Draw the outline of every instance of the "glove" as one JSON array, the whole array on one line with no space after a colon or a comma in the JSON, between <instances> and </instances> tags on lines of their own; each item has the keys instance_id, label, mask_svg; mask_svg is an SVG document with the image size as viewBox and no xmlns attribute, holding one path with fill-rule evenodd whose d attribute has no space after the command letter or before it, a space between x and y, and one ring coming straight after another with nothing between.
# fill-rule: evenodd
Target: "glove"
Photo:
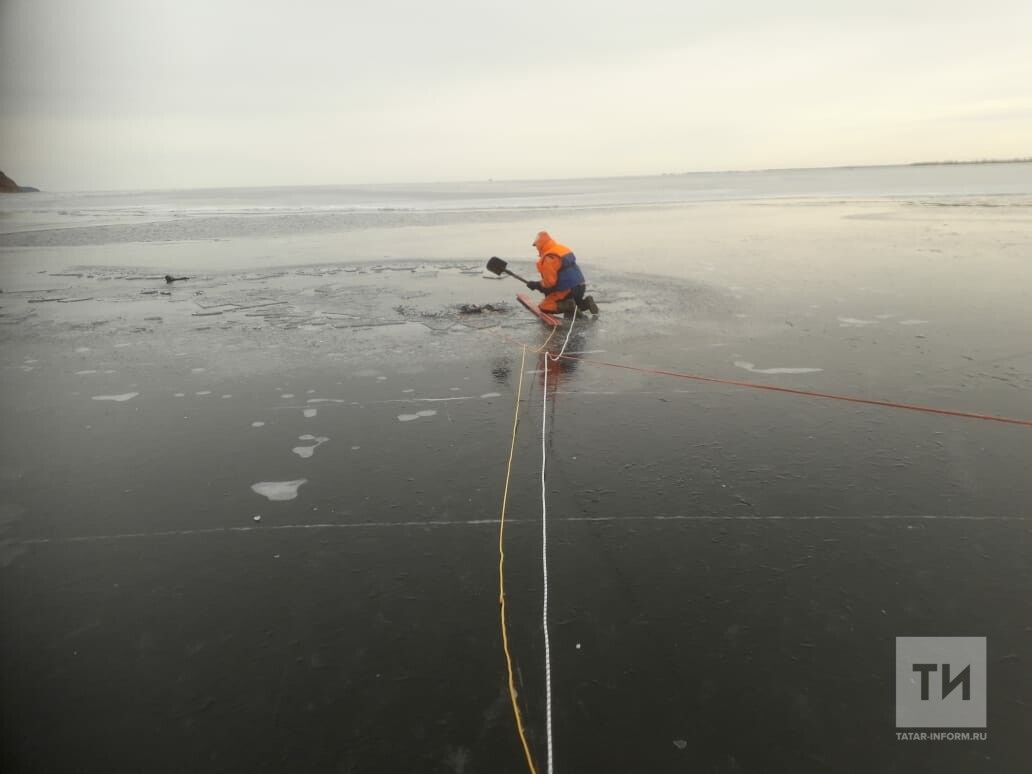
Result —
<instances>
[{"instance_id":1,"label":"glove","mask_svg":"<svg viewBox=\"0 0 1032 774\"><path fill-rule=\"evenodd\" d=\"M527 288L531 290L542 291L542 285L540 281L527 281L526 284Z\"/></svg>"}]
</instances>

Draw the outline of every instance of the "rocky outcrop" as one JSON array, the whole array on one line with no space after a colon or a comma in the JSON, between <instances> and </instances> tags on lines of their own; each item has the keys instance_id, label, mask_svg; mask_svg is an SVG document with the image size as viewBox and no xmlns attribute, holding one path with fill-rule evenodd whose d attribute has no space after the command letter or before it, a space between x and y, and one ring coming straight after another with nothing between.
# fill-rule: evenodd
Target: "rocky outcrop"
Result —
<instances>
[{"instance_id":1,"label":"rocky outcrop","mask_svg":"<svg viewBox=\"0 0 1032 774\"><path fill-rule=\"evenodd\" d=\"M31 187L20 186L0 171L0 193L15 193L38 192L39 189Z\"/></svg>"}]
</instances>

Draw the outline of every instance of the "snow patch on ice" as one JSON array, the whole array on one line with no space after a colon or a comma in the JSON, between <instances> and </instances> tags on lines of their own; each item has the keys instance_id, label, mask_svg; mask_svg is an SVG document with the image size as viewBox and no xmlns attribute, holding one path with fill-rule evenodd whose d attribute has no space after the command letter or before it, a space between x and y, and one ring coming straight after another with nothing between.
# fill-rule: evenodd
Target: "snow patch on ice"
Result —
<instances>
[{"instance_id":1,"label":"snow patch on ice","mask_svg":"<svg viewBox=\"0 0 1032 774\"><path fill-rule=\"evenodd\" d=\"M845 317L837 317L841 327L863 327L869 325L877 324L879 320L867 320L859 318Z\"/></svg>"},{"instance_id":2,"label":"snow patch on ice","mask_svg":"<svg viewBox=\"0 0 1032 774\"><path fill-rule=\"evenodd\" d=\"M425 410L410 414L402 414L397 416L398 420L404 422L416 420L420 418L435 416L438 413L434 410Z\"/></svg>"},{"instance_id":3,"label":"snow patch on ice","mask_svg":"<svg viewBox=\"0 0 1032 774\"><path fill-rule=\"evenodd\" d=\"M312 457L316 449L319 446L329 441L329 437L317 437L310 434L300 435L298 440L306 440L315 441L314 445L308 446L300 446L294 447L292 451L300 457L304 459Z\"/></svg>"},{"instance_id":4,"label":"snow patch on ice","mask_svg":"<svg viewBox=\"0 0 1032 774\"><path fill-rule=\"evenodd\" d=\"M785 367L763 368L756 368L754 364L746 361L734 361L735 366L754 373L769 374L797 374L821 372L823 368L807 367Z\"/></svg>"},{"instance_id":5,"label":"snow patch on ice","mask_svg":"<svg viewBox=\"0 0 1032 774\"><path fill-rule=\"evenodd\" d=\"M271 501L283 501L295 499L300 486L307 483L307 479L299 479L301 480L270 482L260 482L250 486L253 491Z\"/></svg>"},{"instance_id":6,"label":"snow patch on ice","mask_svg":"<svg viewBox=\"0 0 1032 774\"><path fill-rule=\"evenodd\" d=\"M92 400L103 401L107 401L124 402L136 397L140 394L139 391L115 395L108 395L92 396Z\"/></svg>"}]
</instances>

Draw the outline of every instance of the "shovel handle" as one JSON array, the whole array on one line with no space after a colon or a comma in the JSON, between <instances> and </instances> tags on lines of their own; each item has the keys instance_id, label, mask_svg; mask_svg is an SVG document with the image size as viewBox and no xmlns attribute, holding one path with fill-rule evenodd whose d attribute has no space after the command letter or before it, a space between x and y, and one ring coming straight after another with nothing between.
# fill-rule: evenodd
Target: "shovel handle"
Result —
<instances>
[{"instance_id":1,"label":"shovel handle","mask_svg":"<svg viewBox=\"0 0 1032 774\"><path fill-rule=\"evenodd\" d=\"M503 272L526 284L527 280L515 273L510 270L506 269Z\"/></svg>"}]
</instances>

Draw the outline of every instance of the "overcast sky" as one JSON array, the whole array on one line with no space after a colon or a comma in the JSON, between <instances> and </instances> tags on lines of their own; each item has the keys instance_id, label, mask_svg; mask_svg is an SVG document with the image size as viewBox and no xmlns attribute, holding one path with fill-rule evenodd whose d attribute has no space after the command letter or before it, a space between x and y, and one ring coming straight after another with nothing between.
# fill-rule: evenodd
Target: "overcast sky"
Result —
<instances>
[{"instance_id":1,"label":"overcast sky","mask_svg":"<svg viewBox=\"0 0 1032 774\"><path fill-rule=\"evenodd\" d=\"M881 163L1032 155L1032 3L1028 0L778 0L418 0L0 0L0 168L20 183L55 190L352 183L624 175L703 170Z\"/></svg>"}]
</instances>

